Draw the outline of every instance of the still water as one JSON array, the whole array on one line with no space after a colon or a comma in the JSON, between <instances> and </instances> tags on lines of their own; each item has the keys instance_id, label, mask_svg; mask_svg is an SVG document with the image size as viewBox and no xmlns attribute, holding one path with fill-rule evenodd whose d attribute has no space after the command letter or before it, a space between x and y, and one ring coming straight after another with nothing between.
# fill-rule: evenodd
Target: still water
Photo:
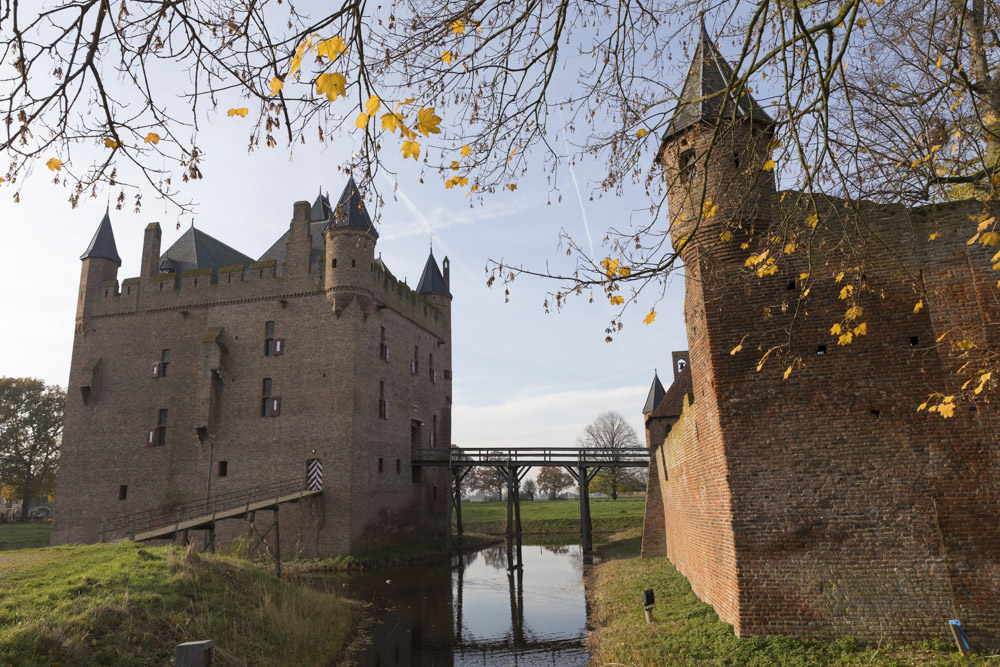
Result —
<instances>
[{"instance_id":1,"label":"still water","mask_svg":"<svg viewBox=\"0 0 1000 667\"><path fill-rule=\"evenodd\" d=\"M435 564L411 566L344 578L309 578L309 583L339 595L374 604L376 621L373 642L354 659L363 667L427 666L442 667L473 665L494 666L586 665L589 657L585 644L588 612L583 579L583 556L580 546L523 546L521 569L509 569L508 548L501 544Z\"/></svg>"}]
</instances>

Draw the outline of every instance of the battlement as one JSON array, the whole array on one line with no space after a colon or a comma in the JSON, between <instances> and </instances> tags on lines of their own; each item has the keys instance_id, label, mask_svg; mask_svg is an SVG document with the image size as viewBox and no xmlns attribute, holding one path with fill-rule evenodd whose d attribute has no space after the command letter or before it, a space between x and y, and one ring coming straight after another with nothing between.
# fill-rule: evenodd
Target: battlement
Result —
<instances>
[{"instance_id":1,"label":"battlement","mask_svg":"<svg viewBox=\"0 0 1000 667\"><path fill-rule=\"evenodd\" d=\"M374 285L376 298L384 303L388 307L429 329L440 333L446 329L448 315L432 304L424 297L416 292L405 283L398 280L383 264L377 263L374 266Z\"/></svg>"}]
</instances>

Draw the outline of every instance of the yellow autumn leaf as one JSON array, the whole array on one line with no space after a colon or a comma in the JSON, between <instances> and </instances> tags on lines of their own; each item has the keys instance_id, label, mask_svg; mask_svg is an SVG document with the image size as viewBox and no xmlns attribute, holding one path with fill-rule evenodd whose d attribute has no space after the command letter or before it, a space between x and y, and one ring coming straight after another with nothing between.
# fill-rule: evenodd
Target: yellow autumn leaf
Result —
<instances>
[{"instance_id":1,"label":"yellow autumn leaf","mask_svg":"<svg viewBox=\"0 0 1000 667\"><path fill-rule=\"evenodd\" d=\"M363 112L361 112L357 118L355 124L357 128L365 128L367 125L369 119L369 115Z\"/></svg>"},{"instance_id":2,"label":"yellow autumn leaf","mask_svg":"<svg viewBox=\"0 0 1000 667\"><path fill-rule=\"evenodd\" d=\"M618 295L611 297L610 301L611 305L622 305L624 302L624 298Z\"/></svg>"},{"instance_id":3,"label":"yellow autumn leaf","mask_svg":"<svg viewBox=\"0 0 1000 667\"><path fill-rule=\"evenodd\" d=\"M471 147L468 145L464 145L461 149L461 156L464 157L470 155L471 151Z\"/></svg>"},{"instance_id":4,"label":"yellow autumn leaf","mask_svg":"<svg viewBox=\"0 0 1000 667\"><path fill-rule=\"evenodd\" d=\"M381 125L383 130L389 130L392 134L402 127L401 117L397 113L391 112L384 113L381 118Z\"/></svg>"},{"instance_id":5,"label":"yellow autumn leaf","mask_svg":"<svg viewBox=\"0 0 1000 667\"><path fill-rule=\"evenodd\" d=\"M853 285L848 284L844 286L840 292L839 298L842 300L845 300L851 296L854 290Z\"/></svg>"},{"instance_id":6,"label":"yellow autumn leaf","mask_svg":"<svg viewBox=\"0 0 1000 667\"><path fill-rule=\"evenodd\" d=\"M410 140L405 140L401 148L404 159L411 157L415 160L419 159L420 145L418 142Z\"/></svg>"},{"instance_id":7,"label":"yellow autumn leaf","mask_svg":"<svg viewBox=\"0 0 1000 667\"><path fill-rule=\"evenodd\" d=\"M851 307L846 311L845 316L846 319L851 320L857 319L859 317L863 314L863 307L855 305Z\"/></svg>"},{"instance_id":8,"label":"yellow autumn leaf","mask_svg":"<svg viewBox=\"0 0 1000 667\"><path fill-rule=\"evenodd\" d=\"M651 310L649 314L643 320L644 324L648 325L652 323L655 319L656 315L656 310Z\"/></svg>"},{"instance_id":9,"label":"yellow autumn leaf","mask_svg":"<svg viewBox=\"0 0 1000 667\"><path fill-rule=\"evenodd\" d=\"M450 64L453 58L451 52L446 50L441 54L441 60L447 64Z\"/></svg>"},{"instance_id":10,"label":"yellow autumn leaf","mask_svg":"<svg viewBox=\"0 0 1000 667\"><path fill-rule=\"evenodd\" d=\"M712 204L712 200L706 199L703 205L702 210L702 214L703 218L707 219L712 217L716 214L717 206Z\"/></svg>"},{"instance_id":11,"label":"yellow autumn leaf","mask_svg":"<svg viewBox=\"0 0 1000 667\"><path fill-rule=\"evenodd\" d=\"M930 234L929 238L930 242L940 237L940 232L935 231L934 233Z\"/></svg>"},{"instance_id":12,"label":"yellow autumn leaf","mask_svg":"<svg viewBox=\"0 0 1000 667\"><path fill-rule=\"evenodd\" d=\"M459 19L452 22L451 29L454 34L460 34L464 33L465 29L465 25L463 20Z\"/></svg>"},{"instance_id":13,"label":"yellow autumn leaf","mask_svg":"<svg viewBox=\"0 0 1000 667\"><path fill-rule=\"evenodd\" d=\"M620 266L618 270L619 276L624 277L629 277L631 274L631 268L627 266Z\"/></svg>"},{"instance_id":14,"label":"yellow autumn leaf","mask_svg":"<svg viewBox=\"0 0 1000 667\"><path fill-rule=\"evenodd\" d=\"M316 50L318 56L326 56L332 64L339 56L348 49L342 38L337 35L327 40L321 42L317 45Z\"/></svg>"},{"instance_id":15,"label":"yellow autumn leaf","mask_svg":"<svg viewBox=\"0 0 1000 667\"><path fill-rule=\"evenodd\" d=\"M144 139L144 143L151 143L155 145L161 140L161 136L154 132L150 132Z\"/></svg>"},{"instance_id":16,"label":"yellow autumn leaf","mask_svg":"<svg viewBox=\"0 0 1000 667\"><path fill-rule=\"evenodd\" d=\"M943 54L940 54L936 62L936 66L939 68L941 67L943 60Z\"/></svg>"},{"instance_id":17,"label":"yellow autumn leaf","mask_svg":"<svg viewBox=\"0 0 1000 667\"><path fill-rule=\"evenodd\" d=\"M426 136L430 134L439 134L441 131L439 127L442 119L434 113L434 107L422 108L418 111L415 129L422 134Z\"/></svg>"},{"instance_id":18,"label":"yellow autumn leaf","mask_svg":"<svg viewBox=\"0 0 1000 667\"><path fill-rule=\"evenodd\" d=\"M642 138L648 134L647 130L643 128L639 128L636 132L636 136L639 138Z\"/></svg>"},{"instance_id":19,"label":"yellow autumn leaf","mask_svg":"<svg viewBox=\"0 0 1000 667\"><path fill-rule=\"evenodd\" d=\"M867 328L866 323L861 323L853 330L854 336L863 336L867 334Z\"/></svg>"},{"instance_id":20,"label":"yellow autumn leaf","mask_svg":"<svg viewBox=\"0 0 1000 667\"><path fill-rule=\"evenodd\" d=\"M227 116L232 117L237 116L245 118L248 113L248 108L232 108L227 111Z\"/></svg>"},{"instance_id":21,"label":"yellow autumn leaf","mask_svg":"<svg viewBox=\"0 0 1000 667\"><path fill-rule=\"evenodd\" d=\"M373 94L371 95L366 103L366 107L365 112L370 116L374 116L379 110L381 106L381 102L378 96Z\"/></svg>"},{"instance_id":22,"label":"yellow autumn leaf","mask_svg":"<svg viewBox=\"0 0 1000 667\"><path fill-rule=\"evenodd\" d=\"M346 79L344 75L336 72L320 74L316 81L316 92L326 96L329 101L335 101L339 96L346 95Z\"/></svg>"},{"instance_id":23,"label":"yellow autumn leaf","mask_svg":"<svg viewBox=\"0 0 1000 667\"><path fill-rule=\"evenodd\" d=\"M284 82L282 78L275 76L269 83L270 93L272 96L277 94L284 87Z\"/></svg>"},{"instance_id":24,"label":"yellow autumn leaf","mask_svg":"<svg viewBox=\"0 0 1000 667\"><path fill-rule=\"evenodd\" d=\"M921 298L915 305L913 309L914 314L918 313L923 309L924 305L923 301Z\"/></svg>"},{"instance_id":25,"label":"yellow autumn leaf","mask_svg":"<svg viewBox=\"0 0 1000 667\"><path fill-rule=\"evenodd\" d=\"M63 162L57 158L53 157L46 162L46 166L52 171L58 171L62 169Z\"/></svg>"},{"instance_id":26,"label":"yellow autumn leaf","mask_svg":"<svg viewBox=\"0 0 1000 667\"><path fill-rule=\"evenodd\" d=\"M983 234L980 238L979 242L985 246L992 246L997 244L1000 240L1000 233L995 231L991 231Z\"/></svg>"},{"instance_id":27,"label":"yellow autumn leaf","mask_svg":"<svg viewBox=\"0 0 1000 667\"><path fill-rule=\"evenodd\" d=\"M978 385L974 391L974 393L978 395L982 392L986 383L990 380L992 376L992 372L988 372L981 375Z\"/></svg>"},{"instance_id":28,"label":"yellow autumn leaf","mask_svg":"<svg viewBox=\"0 0 1000 667\"><path fill-rule=\"evenodd\" d=\"M456 175L445 182L445 187L449 189L455 186L463 186L467 185L468 181L467 177L459 176Z\"/></svg>"},{"instance_id":29,"label":"yellow autumn leaf","mask_svg":"<svg viewBox=\"0 0 1000 667\"><path fill-rule=\"evenodd\" d=\"M959 349L966 350L970 350L976 347L975 343L968 339L960 339L956 344Z\"/></svg>"},{"instance_id":30,"label":"yellow autumn leaf","mask_svg":"<svg viewBox=\"0 0 1000 667\"><path fill-rule=\"evenodd\" d=\"M868 21L866 18L862 17L858 17L855 21L855 25L860 28L862 29L867 25Z\"/></svg>"},{"instance_id":31,"label":"yellow autumn leaf","mask_svg":"<svg viewBox=\"0 0 1000 667\"><path fill-rule=\"evenodd\" d=\"M727 229L722 232L720 236L720 240L724 242L730 241L732 239L733 235L731 231Z\"/></svg>"},{"instance_id":32,"label":"yellow autumn leaf","mask_svg":"<svg viewBox=\"0 0 1000 667\"><path fill-rule=\"evenodd\" d=\"M457 171L460 167L460 162L458 161L452 161L450 165L450 169L454 171Z\"/></svg>"},{"instance_id":33,"label":"yellow autumn leaf","mask_svg":"<svg viewBox=\"0 0 1000 667\"><path fill-rule=\"evenodd\" d=\"M842 333L839 337L837 344L841 346L847 345L851 343L853 339L853 335L850 331Z\"/></svg>"},{"instance_id":34,"label":"yellow autumn leaf","mask_svg":"<svg viewBox=\"0 0 1000 667\"><path fill-rule=\"evenodd\" d=\"M801 281L805 280L809 278L810 274L809 272L804 272L799 275L798 279Z\"/></svg>"},{"instance_id":35,"label":"yellow autumn leaf","mask_svg":"<svg viewBox=\"0 0 1000 667\"><path fill-rule=\"evenodd\" d=\"M791 254L795 252L796 246L795 242L790 242L785 245L784 250L784 254Z\"/></svg>"},{"instance_id":36,"label":"yellow autumn leaf","mask_svg":"<svg viewBox=\"0 0 1000 667\"><path fill-rule=\"evenodd\" d=\"M739 352L742 350L742 342L735 347L730 351L730 354L734 356Z\"/></svg>"},{"instance_id":37,"label":"yellow autumn leaf","mask_svg":"<svg viewBox=\"0 0 1000 667\"><path fill-rule=\"evenodd\" d=\"M785 371L783 375L783 380L787 380L790 375L792 371L792 365L789 365Z\"/></svg>"},{"instance_id":38,"label":"yellow autumn leaf","mask_svg":"<svg viewBox=\"0 0 1000 667\"><path fill-rule=\"evenodd\" d=\"M778 268L774 258L768 258L765 264L757 268L757 273L758 277L764 277L769 275L773 275L777 272Z\"/></svg>"},{"instance_id":39,"label":"yellow autumn leaf","mask_svg":"<svg viewBox=\"0 0 1000 667\"><path fill-rule=\"evenodd\" d=\"M817 227L818 221L818 215L812 214L806 218L805 222L808 227L813 228Z\"/></svg>"},{"instance_id":40,"label":"yellow autumn leaf","mask_svg":"<svg viewBox=\"0 0 1000 667\"><path fill-rule=\"evenodd\" d=\"M838 283L842 281L845 276L845 272L839 272L835 277L835 283Z\"/></svg>"},{"instance_id":41,"label":"yellow autumn leaf","mask_svg":"<svg viewBox=\"0 0 1000 667\"><path fill-rule=\"evenodd\" d=\"M840 335L843 331L840 323L836 323L831 327L830 334L833 335Z\"/></svg>"},{"instance_id":42,"label":"yellow autumn leaf","mask_svg":"<svg viewBox=\"0 0 1000 667\"><path fill-rule=\"evenodd\" d=\"M510 183L512 184L507 184L507 189L511 191L515 191L517 188L516 184Z\"/></svg>"},{"instance_id":43,"label":"yellow autumn leaf","mask_svg":"<svg viewBox=\"0 0 1000 667\"><path fill-rule=\"evenodd\" d=\"M927 401L924 402L918 406L917 410L918 412L923 410L927 408Z\"/></svg>"},{"instance_id":44,"label":"yellow autumn leaf","mask_svg":"<svg viewBox=\"0 0 1000 667\"><path fill-rule=\"evenodd\" d=\"M745 242L743 242L742 244L741 242L740 248L743 250L745 250L749 248L749 243Z\"/></svg>"},{"instance_id":45,"label":"yellow autumn leaf","mask_svg":"<svg viewBox=\"0 0 1000 667\"><path fill-rule=\"evenodd\" d=\"M113 139L109 138L105 138L103 143L106 148L116 148L121 145L119 142Z\"/></svg>"},{"instance_id":46,"label":"yellow autumn leaf","mask_svg":"<svg viewBox=\"0 0 1000 667\"><path fill-rule=\"evenodd\" d=\"M765 171L769 171L774 169L775 163L773 159L768 159L763 163L762 168Z\"/></svg>"}]
</instances>

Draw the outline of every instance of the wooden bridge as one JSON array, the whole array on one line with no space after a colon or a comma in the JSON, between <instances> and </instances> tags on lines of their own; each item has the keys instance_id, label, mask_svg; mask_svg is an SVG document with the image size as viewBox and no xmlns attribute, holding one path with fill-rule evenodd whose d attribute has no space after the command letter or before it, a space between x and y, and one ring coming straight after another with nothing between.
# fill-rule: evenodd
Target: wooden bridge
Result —
<instances>
[{"instance_id":1,"label":"wooden bridge","mask_svg":"<svg viewBox=\"0 0 1000 667\"><path fill-rule=\"evenodd\" d=\"M589 483L601 469L649 467L649 451L644 448L533 447L513 448L462 448L453 446L447 449L420 449L415 452L413 466L447 467L450 471L447 534L450 545L452 505L457 516L457 534L462 536L461 497L461 483L469 472L476 467L492 467L504 472L507 480L507 536L517 538L518 552L521 544L520 495L520 483L531 467L550 466L565 468L580 486L580 498L581 541L585 552L592 552L592 525L589 500ZM519 552L517 562L521 562Z\"/></svg>"}]
</instances>

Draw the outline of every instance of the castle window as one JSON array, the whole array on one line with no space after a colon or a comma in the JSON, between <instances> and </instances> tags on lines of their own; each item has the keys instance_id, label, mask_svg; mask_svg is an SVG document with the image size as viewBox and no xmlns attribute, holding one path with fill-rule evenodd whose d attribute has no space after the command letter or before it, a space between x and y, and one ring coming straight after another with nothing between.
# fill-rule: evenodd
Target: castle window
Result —
<instances>
[{"instance_id":1,"label":"castle window","mask_svg":"<svg viewBox=\"0 0 1000 667\"><path fill-rule=\"evenodd\" d=\"M386 342L385 328L381 326L380 331L379 358L387 362L389 361L389 349Z\"/></svg>"},{"instance_id":2,"label":"castle window","mask_svg":"<svg viewBox=\"0 0 1000 667\"><path fill-rule=\"evenodd\" d=\"M418 362L419 350L418 346L414 346L414 350L413 357L411 361L411 374L416 375L418 371Z\"/></svg>"},{"instance_id":3,"label":"castle window","mask_svg":"<svg viewBox=\"0 0 1000 667\"><path fill-rule=\"evenodd\" d=\"M436 383L436 371L433 367L433 354L429 354L429 378L432 383Z\"/></svg>"},{"instance_id":4,"label":"castle window","mask_svg":"<svg viewBox=\"0 0 1000 667\"><path fill-rule=\"evenodd\" d=\"M352 267L355 267L356 265L356 260L354 259L352 259Z\"/></svg>"},{"instance_id":5,"label":"castle window","mask_svg":"<svg viewBox=\"0 0 1000 667\"><path fill-rule=\"evenodd\" d=\"M437 420L437 416L433 414L432 419L432 427L429 438L430 442L430 447L432 448L436 447Z\"/></svg>"},{"instance_id":6,"label":"castle window","mask_svg":"<svg viewBox=\"0 0 1000 667\"><path fill-rule=\"evenodd\" d=\"M168 416L168 409L160 409L158 415L158 422L156 427L150 430L147 441L147 446L161 446L165 445L165 439Z\"/></svg>"},{"instance_id":7,"label":"castle window","mask_svg":"<svg viewBox=\"0 0 1000 667\"><path fill-rule=\"evenodd\" d=\"M282 338L275 338L275 324L272 320L265 323L265 356L278 356L282 354L284 346Z\"/></svg>"},{"instance_id":8,"label":"castle window","mask_svg":"<svg viewBox=\"0 0 1000 667\"><path fill-rule=\"evenodd\" d=\"M171 351L168 349L166 349L161 351L161 361L159 365L159 377L167 377L169 364L170 363Z\"/></svg>"},{"instance_id":9,"label":"castle window","mask_svg":"<svg viewBox=\"0 0 1000 667\"><path fill-rule=\"evenodd\" d=\"M271 378L264 378L262 388L262 394L261 413L263 417L276 417L280 416L280 396L276 396L272 395L272 382Z\"/></svg>"},{"instance_id":10,"label":"castle window","mask_svg":"<svg viewBox=\"0 0 1000 667\"><path fill-rule=\"evenodd\" d=\"M118 499L121 501L128 499L127 498L128 485L120 485L119 488Z\"/></svg>"},{"instance_id":11,"label":"castle window","mask_svg":"<svg viewBox=\"0 0 1000 667\"><path fill-rule=\"evenodd\" d=\"M432 495L433 499L437 500L437 492L438 488L437 485L434 485L432 491Z\"/></svg>"},{"instance_id":12,"label":"castle window","mask_svg":"<svg viewBox=\"0 0 1000 667\"><path fill-rule=\"evenodd\" d=\"M452 380L452 371L446 369L444 372L444 378L449 381Z\"/></svg>"},{"instance_id":13,"label":"castle window","mask_svg":"<svg viewBox=\"0 0 1000 667\"><path fill-rule=\"evenodd\" d=\"M411 473L411 483L420 483L421 479L421 468L418 464L418 466L412 466Z\"/></svg>"},{"instance_id":14,"label":"castle window","mask_svg":"<svg viewBox=\"0 0 1000 667\"><path fill-rule=\"evenodd\" d=\"M385 385L384 381L379 381L379 390L378 409L379 417L383 419L387 419L387 403L385 397Z\"/></svg>"},{"instance_id":15,"label":"castle window","mask_svg":"<svg viewBox=\"0 0 1000 667\"><path fill-rule=\"evenodd\" d=\"M396 474L400 474L401 472L401 460L397 458L395 461L396 469Z\"/></svg>"},{"instance_id":16,"label":"castle window","mask_svg":"<svg viewBox=\"0 0 1000 667\"><path fill-rule=\"evenodd\" d=\"M378 471L379 473L383 473L384 467L384 460L381 456L378 459Z\"/></svg>"},{"instance_id":17,"label":"castle window","mask_svg":"<svg viewBox=\"0 0 1000 667\"><path fill-rule=\"evenodd\" d=\"M331 268L336 268L337 266L337 259L335 258L333 258L331 262Z\"/></svg>"},{"instance_id":18,"label":"castle window","mask_svg":"<svg viewBox=\"0 0 1000 667\"><path fill-rule=\"evenodd\" d=\"M681 152L679 161L680 169L680 174L682 182L689 182L694 180L697 176L697 163L694 150L693 149Z\"/></svg>"},{"instance_id":19,"label":"castle window","mask_svg":"<svg viewBox=\"0 0 1000 667\"><path fill-rule=\"evenodd\" d=\"M227 477L228 471L228 461L218 461L218 477Z\"/></svg>"},{"instance_id":20,"label":"castle window","mask_svg":"<svg viewBox=\"0 0 1000 667\"><path fill-rule=\"evenodd\" d=\"M817 347L816 353L819 357L826 354L826 347L825 345L821 345Z\"/></svg>"},{"instance_id":21,"label":"castle window","mask_svg":"<svg viewBox=\"0 0 1000 667\"><path fill-rule=\"evenodd\" d=\"M909 338L909 343L911 347L915 347L918 346L919 342L919 337L915 336Z\"/></svg>"}]
</instances>

